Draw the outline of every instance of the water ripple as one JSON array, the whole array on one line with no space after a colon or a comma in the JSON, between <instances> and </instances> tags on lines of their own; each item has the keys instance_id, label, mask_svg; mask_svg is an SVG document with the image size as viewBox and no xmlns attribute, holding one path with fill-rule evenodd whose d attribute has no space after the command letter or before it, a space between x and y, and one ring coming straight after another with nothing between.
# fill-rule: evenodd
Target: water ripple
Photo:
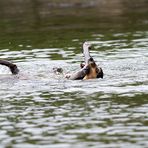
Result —
<instances>
[{"instance_id":1,"label":"water ripple","mask_svg":"<svg viewBox=\"0 0 148 148\"><path fill-rule=\"evenodd\" d=\"M76 52L76 47L55 48L37 49L16 51L12 51L8 49L1 50L0 58L7 59L11 59L20 67L20 75L16 76L11 76L9 70L1 65L0 70L1 76L0 81L1 85L0 94L0 138L1 146L28 147L68 147L72 147L73 144L76 147L98 147L99 144L103 147L147 147L147 141L148 132L147 123L147 112L148 72L147 67L148 63L147 58L147 38L139 38L142 33L135 32L138 39L134 39L127 43L128 32L127 34L114 34L113 37L125 37L121 40L117 39L113 40L104 40L105 35L92 35L96 38L91 42L94 48L91 52L91 54L99 65L104 69L104 79L72 81L64 78L64 75L56 75L51 68L56 67L63 67L64 73L73 72L79 68L79 64L83 57L82 54ZM101 49L107 48L107 50L103 50Z\"/></svg>"}]
</instances>

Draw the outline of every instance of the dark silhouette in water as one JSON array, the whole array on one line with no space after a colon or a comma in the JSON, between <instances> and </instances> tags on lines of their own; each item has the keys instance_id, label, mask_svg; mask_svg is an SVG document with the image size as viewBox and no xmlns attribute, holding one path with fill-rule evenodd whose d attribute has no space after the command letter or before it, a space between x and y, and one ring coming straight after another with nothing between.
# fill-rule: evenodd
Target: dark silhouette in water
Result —
<instances>
[{"instance_id":1,"label":"dark silhouette in water","mask_svg":"<svg viewBox=\"0 0 148 148\"><path fill-rule=\"evenodd\" d=\"M19 70L16 65L8 61L2 60L0 60L0 64L3 65L7 66L10 70L12 73L13 74L15 75L19 73Z\"/></svg>"}]
</instances>

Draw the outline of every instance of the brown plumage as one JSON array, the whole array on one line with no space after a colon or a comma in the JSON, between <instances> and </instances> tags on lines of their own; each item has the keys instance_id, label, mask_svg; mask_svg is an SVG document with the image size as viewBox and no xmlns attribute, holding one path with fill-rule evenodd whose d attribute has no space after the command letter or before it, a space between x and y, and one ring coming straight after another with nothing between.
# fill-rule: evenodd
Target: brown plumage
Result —
<instances>
[{"instance_id":1,"label":"brown plumage","mask_svg":"<svg viewBox=\"0 0 148 148\"><path fill-rule=\"evenodd\" d=\"M85 63L82 63L80 64L81 70L75 73L70 76L70 79L74 80L85 79L85 80L87 79L102 78L103 78L103 71L101 67L97 66L94 60L90 55L89 49L91 49L91 45L89 43L85 42L83 45L83 51L84 59Z\"/></svg>"}]
</instances>

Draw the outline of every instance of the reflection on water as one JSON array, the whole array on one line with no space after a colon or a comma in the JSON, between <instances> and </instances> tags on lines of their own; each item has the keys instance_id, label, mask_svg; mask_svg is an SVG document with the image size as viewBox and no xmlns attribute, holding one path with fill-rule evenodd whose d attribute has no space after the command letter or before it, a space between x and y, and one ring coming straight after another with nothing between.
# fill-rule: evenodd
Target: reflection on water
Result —
<instances>
[{"instance_id":1,"label":"reflection on water","mask_svg":"<svg viewBox=\"0 0 148 148\"><path fill-rule=\"evenodd\" d=\"M91 9L93 2L88 12L88 6L79 4L77 8L83 8L84 12L73 18L64 13L65 17L59 20L60 16L55 17L51 17L52 21L47 18L40 21L39 29L30 26L31 22L26 26L25 25L19 26L22 21L18 23L13 15L9 17L5 14L6 17L0 21L1 28L0 45L0 58L11 60L18 65L21 73L17 76L12 76L6 67L0 66L0 81L1 85L0 92L0 139L1 147L49 147L47 148L94 147L147 147L148 128L147 115L147 111L148 105L147 101L148 95L148 55L147 51L148 47L147 14L147 9L143 5L143 0L138 10L133 15L130 10L123 14L112 12L112 19L106 19L95 21L100 17L92 15L97 9ZM105 74L103 79L80 81L73 81L65 79L63 74L57 75L52 71L53 67L62 67L65 73L74 72L79 69L79 65L83 58L81 51L82 43L86 40L92 44L93 48L91 54L99 65L103 68ZM99 16L103 16L106 9L102 9ZM60 5L65 12L70 10L65 9L65 5ZM119 8L123 7L122 11L124 10L123 3L121 3ZM71 9L78 10L70 4ZM21 21L25 19L18 16ZM132 9L132 4L127 6ZM79 18L78 22L72 23ZM141 19L136 17L142 15ZM49 22L53 23L50 27ZM57 25L55 29L53 24ZM13 27L16 25L17 30ZM60 9L55 13L59 13ZM53 6L58 8L58 5Z\"/></svg>"}]
</instances>

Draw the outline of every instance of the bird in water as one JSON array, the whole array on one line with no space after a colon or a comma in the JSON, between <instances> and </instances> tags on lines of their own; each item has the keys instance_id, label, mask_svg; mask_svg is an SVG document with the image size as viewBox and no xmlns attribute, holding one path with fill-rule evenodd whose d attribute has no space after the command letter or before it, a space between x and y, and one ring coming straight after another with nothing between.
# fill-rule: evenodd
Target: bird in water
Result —
<instances>
[{"instance_id":1,"label":"bird in water","mask_svg":"<svg viewBox=\"0 0 148 148\"><path fill-rule=\"evenodd\" d=\"M80 65L81 69L77 72L73 74L69 74L65 75L65 77L71 80L80 80L84 79L83 80L99 78L103 78L103 72L102 68L97 65L94 60L90 55L90 54L89 50L91 49L91 45L89 43L85 42L83 45L83 51L84 59L84 63L81 63ZM3 65L7 66L10 70L13 75L17 75L19 73L19 69L18 69L17 65L16 65L11 62L4 60L0 60L0 64ZM63 71L63 69L61 68L53 68L53 71L56 73L62 73Z\"/></svg>"},{"instance_id":2,"label":"bird in water","mask_svg":"<svg viewBox=\"0 0 148 148\"><path fill-rule=\"evenodd\" d=\"M77 72L73 74L69 75L66 76L66 78L73 80L79 80L83 79L84 80L88 79L103 78L103 72L102 68L97 65L94 60L90 55L89 49L90 51L91 47L91 44L87 43L89 42L84 42L83 46L83 50L84 60L85 63L81 63L80 65L81 69Z\"/></svg>"}]
</instances>

